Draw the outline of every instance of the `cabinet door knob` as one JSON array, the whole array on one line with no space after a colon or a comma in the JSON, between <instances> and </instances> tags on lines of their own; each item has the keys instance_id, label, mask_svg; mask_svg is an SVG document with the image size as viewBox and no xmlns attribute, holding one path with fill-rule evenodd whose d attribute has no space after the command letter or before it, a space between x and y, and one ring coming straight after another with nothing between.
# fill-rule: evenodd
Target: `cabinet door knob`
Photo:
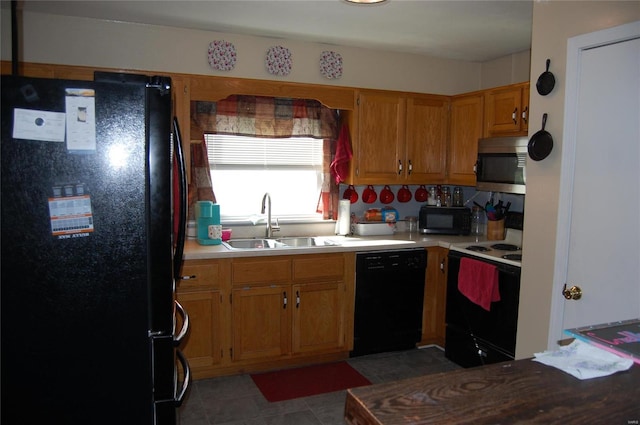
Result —
<instances>
[{"instance_id":1,"label":"cabinet door knob","mask_svg":"<svg viewBox=\"0 0 640 425\"><path fill-rule=\"evenodd\" d=\"M527 123L528 117L528 107L525 107L525 108L522 113L522 119L525 124Z\"/></svg>"},{"instance_id":2,"label":"cabinet door knob","mask_svg":"<svg viewBox=\"0 0 640 425\"><path fill-rule=\"evenodd\" d=\"M413 167L412 168L412 163L410 159L408 162L408 175L411 175Z\"/></svg>"},{"instance_id":3,"label":"cabinet door knob","mask_svg":"<svg viewBox=\"0 0 640 425\"><path fill-rule=\"evenodd\" d=\"M513 112L512 115L512 119L515 125L516 123L517 125L517 116L518 108L516 107Z\"/></svg>"},{"instance_id":4,"label":"cabinet door knob","mask_svg":"<svg viewBox=\"0 0 640 425\"><path fill-rule=\"evenodd\" d=\"M398 160L398 175L400 175L401 174L403 169L403 165L401 160Z\"/></svg>"},{"instance_id":5,"label":"cabinet door knob","mask_svg":"<svg viewBox=\"0 0 640 425\"><path fill-rule=\"evenodd\" d=\"M567 289L567 285L565 283L562 293L564 297L568 300L578 300L580 299L582 295L582 291L580 287L576 286L572 286L571 288Z\"/></svg>"}]
</instances>

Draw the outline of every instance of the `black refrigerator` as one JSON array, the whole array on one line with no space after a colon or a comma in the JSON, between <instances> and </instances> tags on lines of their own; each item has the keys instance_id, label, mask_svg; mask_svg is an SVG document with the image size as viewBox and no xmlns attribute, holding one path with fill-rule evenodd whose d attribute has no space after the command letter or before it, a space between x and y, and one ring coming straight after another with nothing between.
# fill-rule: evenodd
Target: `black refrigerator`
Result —
<instances>
[{"instance_id":1,"label":"black refrigerator","mask_svg":"<svg viewBox=\"0 0 640 425\"><path fill-rule=\"evenodd\" d=\"M177 120L172 117L172 91L170 78L97 72L93 82L1 76L1 285L1 416L3 424L177 424L177 408L184 398L190 380L189 369L178 343L188 330L188 317L174 296L184 244L186 197L184 167Z\"/></svg>"}]
</instances>

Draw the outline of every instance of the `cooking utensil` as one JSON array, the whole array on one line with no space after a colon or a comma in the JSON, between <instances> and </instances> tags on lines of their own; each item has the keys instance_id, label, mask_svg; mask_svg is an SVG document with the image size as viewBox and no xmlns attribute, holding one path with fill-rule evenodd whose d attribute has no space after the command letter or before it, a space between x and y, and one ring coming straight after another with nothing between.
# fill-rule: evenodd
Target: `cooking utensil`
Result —
<instances>
[{"instance_id":1,"label":"cooking utensil","mask_svg":"<svg viewBox=\"0 0 640 425\"><path fill-rule=\"evenodd\" d=\"M353 185L349 185L347 189L345 191L343 195L343 199L349 199L351 203L352 204L357 202L358 200L358 195L357 191Z\"/></svg>"},{"instance_id":2,"label":"cooking utensil","mask_svg":"<svg viewBox=\"0 0 640 425\"><path fill-rule=\"evenodd\" d=\"M546 59L546 71L541 74L538 79L536 83L536 89L540 95L545 96L550 93L553 89L555 85L555 78L553 73L549 72L550 63L550 59Z\"/></svg>"},{"instance_id":3,"label":"cooking utensil","mask_svg":"<svg viewBox=\"0 0 640 425\"><path fill-rule=\"evenodd\" d=\"M395 198L395 196L392 191L388 185L385 185L380 195L380 199L382 203L387 204L392 203Z\"/></svg>"},{"instance_id":4,"label":"cooking utensil","mask_svg":"<svg viewBox=\"0 0 640 425\"><path fill-rule=\"evenodd\" d=\"M377 193L376 193L374 188L372 185L368 185L366 189L363 192L363 193L362 197L364 202L369 204L375 202L377 198Z\"/></svg>"},{"instance_id":5,"label":"cooking utensil","mask_svg":"<svg viewBox=\"0 0 640 425\"><path fill-rule=\"evenodd\" d=\"M528 144L528 153L531 159L538 161L545 159L550 153L553 147L553 139L550 133L545 130L547 118L547 113L544 112L542 122L542 129L535 133L531 138Z\"/></svg>"}]
</instances>

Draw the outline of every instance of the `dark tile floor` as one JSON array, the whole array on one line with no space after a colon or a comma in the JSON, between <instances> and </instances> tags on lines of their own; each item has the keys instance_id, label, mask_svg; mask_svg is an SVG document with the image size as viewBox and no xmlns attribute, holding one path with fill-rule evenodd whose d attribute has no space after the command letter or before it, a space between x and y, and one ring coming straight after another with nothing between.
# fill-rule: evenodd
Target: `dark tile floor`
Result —
<instances>
[{"instance_id":1,"label":"dark tile floor","mask_svg":"<svg viewBox=\"0 0 640 425\"><path fill-rule=\"evenodd\" d=\"M179 412L181 425L344 425L343 413L346 391L342 391L272 403L266 401L248 374L232 376L201 380L194 382L186 400ZM431 346L423 348L397 352L376 354L348 359L350 364L373 383L386 382L434 373L458 369L460 367L445 358L444 353L439 347Z\"/></svg>"}]
</instances>

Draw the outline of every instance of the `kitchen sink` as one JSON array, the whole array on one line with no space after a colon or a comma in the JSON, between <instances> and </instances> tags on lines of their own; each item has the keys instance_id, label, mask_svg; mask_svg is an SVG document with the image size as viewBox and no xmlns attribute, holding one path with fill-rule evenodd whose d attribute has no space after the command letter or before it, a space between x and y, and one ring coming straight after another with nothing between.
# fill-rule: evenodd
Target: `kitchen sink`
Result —
<instances>
[{"instance_id":1,"label":"kitchen sink","mask_svg":"<svg viewBox=\"0 0 640 425\"><path fill-rule=\"evenodd\" d=\"M232 239L222 243L231 249L268 249L302 247L308 247L317 246L316 242L314 237L284 237L276 239L257 238L237 239Z\"/></svg>"},{"instance_id":2,"label":"kitchen sink","mask_svg":"<svg viewBox=\"0 0 640 425\"><path fill-rule=\"evenodd\" d=\"M248 239L232 239L222 243L232 249L272 249L286 246L280 242L273 239L257 239L252 238Z\"/></svg>"},{"instance_id":3,"label":"kitchen sink","mask_svg":"<svg viewBox=\"0 0 640 425\"><path fill-rule=\"evenodd\" d=\"M275 240L289 247L305 247L316 246L316 242L314 237L285 237Z\"/></svg>"}]
</instances>

